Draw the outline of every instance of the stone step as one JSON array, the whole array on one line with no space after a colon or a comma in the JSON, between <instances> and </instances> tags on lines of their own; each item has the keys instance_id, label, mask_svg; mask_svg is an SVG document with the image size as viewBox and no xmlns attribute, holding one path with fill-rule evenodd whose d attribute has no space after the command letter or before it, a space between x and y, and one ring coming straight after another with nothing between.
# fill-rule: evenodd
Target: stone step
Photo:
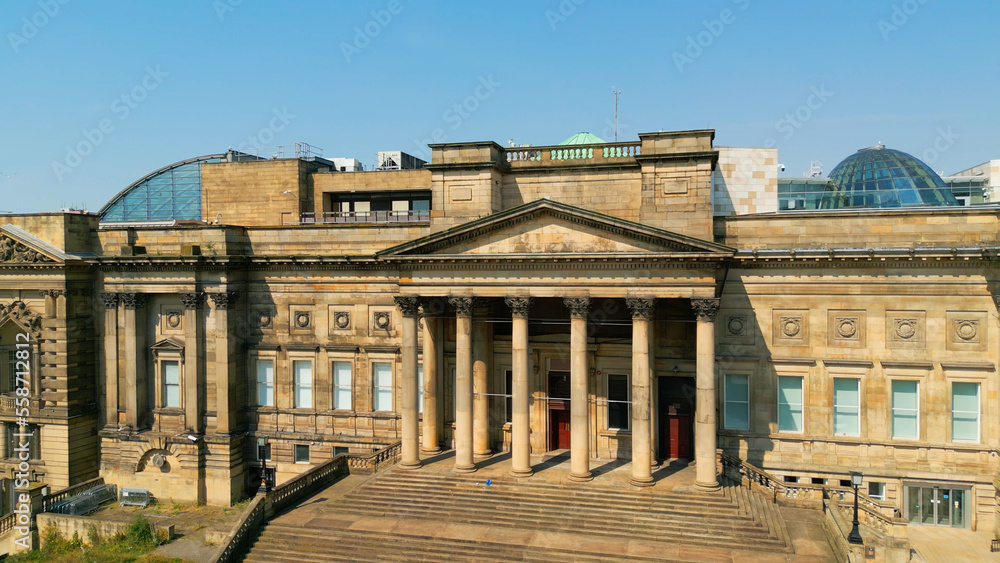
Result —
<instances>
[{"instance_id":1,"label":"stone step","mask_svg":"<svg viewBox=\"0 0 1000 563\"><path fill-rule=\"evenodd\" d=\"M572 533L598 536L627 538L641 538L711 546L722 545L734 548L745 548L749 545L771 549L781 549L785 546L781 541L771 536L759 526L748 527L728 526L720 524L709 526L688 525L673 521L660 524L652 520L646 523L635 522L609 524L608 520L582 520L578 518L541 516L533 518L495 514L491 515L480 514L447 518L438 515L438 511L429 511L416 508L385 511L358 506L345 506L339 509L339 513L373 517L424 520L452 523L452 522L533 530Z\"/></svg>"},{"instance_id":2,"label":"stone step","mask_svg":"<svg viewBox=\"0 0 1000 563\"><path fill-rule=\"evenodd\" d=\"M526 506L514 503L496 502L486 502L482 499L466 500L446 498L433 501L416 497L403 497L383 498L346 499L352 501L351 507L363 507L367 510L386 515L412 514L437 520L454 518L453 514L475 513L482 517L488 517L506 519L510 518L516 521L556 521L563 514L574 514L569 519L574 522L588 521L604 525L609 521L631 526L660 528L665 527L698 529L715 526L744 529L749 533L755 530L766 532L761 522L752 520L745 515L737 514L734 506L728 514L715 514L707 515L696 512L671 512L647 510L615 510L583 508L561 504L555 504L560 510L554 511L552 505L535 504Z\"/></svg>"},{"instance_id":3,"label":"stone step","mask_svg":"<svg viewBox=\"0 0 1000 563\"><path fill-rule=\"evenodd\" d=\"M576 561L585 562L616 561L622 558L584 551L549 547L513 545L485 540L452 539L358 530L324 530L269 524L251 553L256 559L248 557L246 561L292 561L309 563L332 560L349 560L362 561L373 560L484 561ZM663 557L631 556L630 561L644 562L665 561Z\"/></svg>"}]
</instances>

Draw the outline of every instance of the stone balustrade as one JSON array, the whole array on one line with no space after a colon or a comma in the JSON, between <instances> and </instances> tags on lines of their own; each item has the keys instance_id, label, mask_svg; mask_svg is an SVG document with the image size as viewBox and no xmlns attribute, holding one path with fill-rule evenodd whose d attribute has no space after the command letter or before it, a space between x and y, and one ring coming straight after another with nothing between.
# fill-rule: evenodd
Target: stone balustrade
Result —
<instances>
[{"instance_id":1,"label":"stone balustrade","mask_svg":"<svg viewBox=\"0 0 1000 563\"><path fill-rule=\"evenodd\" d=\"M560 166L567 165L617 163L633 161L635 157L641 155L641 142L628 142L626 143L617 143L586 145L563 145L539 147L511 148L505 150L507 161L512 167Z\"/></svg>"}]
</instances>

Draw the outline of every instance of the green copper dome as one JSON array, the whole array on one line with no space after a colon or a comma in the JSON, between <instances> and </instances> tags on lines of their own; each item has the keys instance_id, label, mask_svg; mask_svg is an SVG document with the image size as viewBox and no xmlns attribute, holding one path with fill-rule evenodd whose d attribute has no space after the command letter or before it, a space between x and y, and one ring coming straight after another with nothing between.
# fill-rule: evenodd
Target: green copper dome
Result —
<instances>
[{"instance_id":1,"label":"green copper dome","mask_svg":"<svg viewBox=\"0 0 1000 563\"><path fill-rule=\"evenodd\" d=\"M960 205L944 181L926 164L909 154L896 150L885 148L882 144L860 150L837 165L830 174L829 191L823 195L820 205L820 209L857 208L881 208L923 206L956 206Z\"/></svg>"},{"instance_id":2,"label":"green copper dome","mask_svg":"<svg viewBox=\"0 0 1000 563\"><path fill-rule=\"evenodd\" d=\"M580 132L563 141L558 145L577 145L600 144L606 143L605 141L594 135L588 132Z\"/></svg>"}]
</instances>

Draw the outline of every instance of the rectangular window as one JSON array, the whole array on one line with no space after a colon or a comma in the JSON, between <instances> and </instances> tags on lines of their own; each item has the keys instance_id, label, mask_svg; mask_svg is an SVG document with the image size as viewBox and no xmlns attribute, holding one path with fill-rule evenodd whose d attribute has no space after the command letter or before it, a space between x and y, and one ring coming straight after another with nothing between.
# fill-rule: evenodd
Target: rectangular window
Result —
<instances>
[{"instance_id":1,"label":"rectangular window","mask_svg":"<svg viewBox=\"0 0 1000 563\"><path fill-rule=\"evenodd\" d=\"M892 438L918 439L918 381L893 380L891 384L892 404Z\"/></svg>"},{"instance_id":2,"label":"rectangular window","mask_svg":"<svg viewBox=\"0 0 1000 563\"><path fill-rule=\"evenodd\" d=\"M418 413L423 413L423 392L424 388L423 383L423 364L418 362L417 369L417 377L418 399Z\"/></svg>"},{"instance_id":3,"label":"rectangular window","mask_svg":"<svg viewBox=\"0 0 1000 563\"><path fill-rule=\"evenodd\" d=\"M3 391L12 393L16 391L17 387L17 372L16 365L17 361L16 356L16 350L11 350L7 352L8 356L7 367L8 367L6 383L7 383L7 388Z\"/></svg>"},{"instance_id":4,"label":"rectangular window","mask_svg":"<svg viewBox=\"0 0 1000 563\"><path fill-rule=\"evenodd\" d=\"M623 374L608 374L608 428L626 430L630 429L630 419L629 386L628 376Z\"/></svg>"},{"instance_id":5,"label":"rectangular window","mask_svg":"<svg viewBox=\"0 0 1000 563\"><path fill-rule=\"evenodd\" d=\"M342 454L348 454L350 449L349 447L334 446L333 449L333 455L336 456Z\"/></svg>"},{"instance_id":6,"label":"rectangular window","mask_svg":"<svg viewBox=\"0 0 1000 563\"><path fill-rule=\"evenodd\" d=\"M979 410L980 402L979 395L980 383L954 382L952 386L952 441L979 442Z\"/></svg>"},{"instance_id":7,"label":"rectangular window","mask_svg":"<svg viewBox=\"0 0 1000 563\"><path fill-rule=\"evenodd\" d=\"M257 450L257 460L260 461L266 460L269 461L271 460L271 446L270 442L269 442L262 446L258 445Z\"/></svg>"},{"instance_id":8,"label":"rectangular window","mask_svg":"<svg viewBox=\"0 0 1000 563\"><path fill-rule=\"evenodd\" d=\"M352 410L352 382L353 378L352 369L352 363L348 361L333 361L334 387L334 409L341 410Z\"/></svg>"},{"instance_id":9,"label":"rectangular window","mask_svg":"<svg viewBox=\"0 0 1000 563\"><path fill-rule=\"evenodd\" d=\"M310 458L309 447L308 445L296 444L294 447L294 463L310 463Z\"/></svg>"},{"instance_id":10,"label":"rectangular window","mask_svg":"<svg viewBox=\"0 0 1000 563\"><path fill-rule=\"evenodd\" d=\"M778 396L777 400L778 412L778 432L803 432L803 377L793 376L778 376Z\"/></svg>"},{"instance_id":11,"label":"rectangular window","mask_svg":"<svg viewBox=\"0 0 1000 563\"><path fill-rule=\"evenodd\" d=\"M506 396L505 399L505 422L509 423L512 422L512 370L505 370L504 375L504 392Z\"/></svg>"},{"instance_id":12,"label":"rectangular window","mask_svg":"<svg viewBox=\"0 0 1000 563\"><path fill-rule=\"evenodd\" d=\"M833 383L833 431L835 435L850 436L858 436L860 432L860 423L859 419L860 407L860 380L851 378L834 378Z\"/></svg>"},{"instance_id":13,"label":"rectangular window","mask_svg":"<svg viewBox=\"0 0 1000 563\"><path fill-rule=\"evenodd\" d=\"M313 380L312 375L312 362L307 360L293 360L294 408L309 408L313 406L312 395Z\"/></svg>"},{"instance_id":14,"label":"rectangular window","mask_svg":"<svg viewBox=\"0 0 1000 563\"><path fill-rule=\"evenodd\" d=\"M392 402L392 364L387 362L375 362L372 364L373 376L373 411L391 411L393 407Z\"/></svg>"},{"instance_id":15,"label":"rectangular window","mask_svg":"<svg viewBox=\"0 0 1000 563\"><path fill-rule=\"evenodd\" d=\"M258 402L258 406L274 406L274 361L270 359L258 359L256 363L257 380Z\"/></svg>"},{"instance_id":16,"label":"rectangular window","mask_svg":"<svg viewBox=\"0 0 1000 563\"><path fill-rule=\"evenodd\" d=\"M883 501L885 500L885 483L879 482L868 482L868 496L873 499Z\"/></svg>"},{"instance_id":17,"label":"rectangular window","mask_svg":"<svg viewBox=\"0 0 1000 563\"><path fill-rule=\"evenodd\" d=\"M9 459L15 457L15 449L17 446L16 442L17 438L13 435L18 432L18 426L11 422L4 422L5 443L4 458Z\"/></svg>"},{"instance_id":18,"label":"rectangular window","mask_svg":"<svg viewBox=\"0 0 1000 563\"><path fill-rule=\"evenodd\" d=\"M161 362L161 371L163 378L163 386L164 390L163 399L163 407L180 407L180 384L179 361L171 360Z\"/></svg>"},{"instance_id":19,"label":"rectangular window","mask_svg":"<svg viewBox=\"0 0 1000 563\"><path fill-rule=\"evenodd\" d=\"M739 430L749 430L749 376L745 374L726 374L725 379L724 398L725 402L724 415L725 428Z\"/></svg>"}]
</instances>

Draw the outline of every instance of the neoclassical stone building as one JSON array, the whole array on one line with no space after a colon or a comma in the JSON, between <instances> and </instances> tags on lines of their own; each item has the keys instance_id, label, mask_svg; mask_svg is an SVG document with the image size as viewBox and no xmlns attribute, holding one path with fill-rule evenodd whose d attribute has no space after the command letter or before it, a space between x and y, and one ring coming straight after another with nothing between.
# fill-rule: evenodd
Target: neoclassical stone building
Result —
<instances>
[{"instance_id":1,"label":"neoclassical stone building","mask_svg":"<svg viewBox=\"0 0 1000 563\"><path fill-rule=\"evenodd\" d=\"M421 169L343 172L323 158L258 159L237 153L210 155L166 166L123 190L98 214L9 215L0 222L17 255L0 254L0 304L14 312L0 318L0 346L23 327L35 327L39 384L41 452L46 480L74 482L99 474L121 486L149 487L158 497L228 504L242 497L265 457L281 482L343 451L365 452L402 439L402 465L419 470L421 455L454 448L455 471L473 471L483 455L510 450L510 472L528 478L542 454L567 454L573 480L588 480L593 463L630 459L633 484L649 485L653 465L672 458L694 459L701 488L717 487L715 457L719 447L790 481L841 483L852 470L864 470L869 494L896 503L914 523L963 527L993 524L997 447L997 296L998 209L956 207L932 178L912 164L858 166L858 187L839 182L827 208L779 212L776 150L716 148L708 130L642 134L637 142L504 148L492 142L432 144L432 161ZM867 170L874 191L899 191L873 199L864 195Z\"/></svg>"}]
</instances>

